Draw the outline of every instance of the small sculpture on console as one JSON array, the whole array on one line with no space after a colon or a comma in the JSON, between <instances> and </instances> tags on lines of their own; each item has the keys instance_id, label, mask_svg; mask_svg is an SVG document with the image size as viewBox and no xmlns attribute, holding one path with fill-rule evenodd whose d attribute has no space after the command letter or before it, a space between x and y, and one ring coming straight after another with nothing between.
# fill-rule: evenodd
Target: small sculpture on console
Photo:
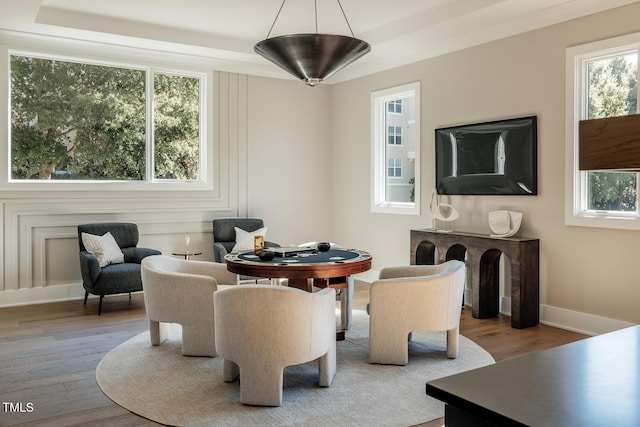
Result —
<instances>
[{"instance_id":1,"label":"small sculpture on console","mask_svg":"<svg viewBox=\"0 0 640 427\"><path fill-rule=\"evenodd\" d=\"M489 237L510 237L516 234L520 227L523 215L523 213L504 210L495 211L489 212L488 217L489 226L493 233Z\"/></svg>"},{"instance_id":2,"label":"small sculpture on console","mask_svg":"<svg viewBox=\"0 0 640 427\"><path fill-rule=\"evenodd\" d=\"M451 221L455 220L459 218L459 214L457 210L451 205L446 203L441 203L439 200L439 196L436 189L434 188L431 193L431 196L429 206L429 210L431 214L433 223L431 229L443 232L450 232L451 230L446 230L446 224ZM443 230L437 229L436 224L436 220L444 221L445 225L445 229Z\"/></svg>"}]
</instances>

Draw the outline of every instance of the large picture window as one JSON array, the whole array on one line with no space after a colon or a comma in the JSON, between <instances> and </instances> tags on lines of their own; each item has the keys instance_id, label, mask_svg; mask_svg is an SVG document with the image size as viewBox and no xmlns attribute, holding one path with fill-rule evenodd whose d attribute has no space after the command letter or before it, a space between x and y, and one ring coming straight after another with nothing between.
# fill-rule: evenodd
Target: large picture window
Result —
<instances>
[{"instance_id":1,"label":"large picture window","mask_svg":"<svg viewBox=\"0 0 640 427\"><path fill-rule=\"evenodd\" d=\"M577 159L580 142L577 131L580 120L594 119L620 116L639 113L637 103L638 95L638 54L640 47L640 34L623 37L571 48L567 52L567 86L570 90L567 96L567 193L566 222L571 225L580 225L621 228L640 228L640 221L627 221L631 219L640 219L637 194L639 173L627 171L579 171Z\"/></svg>"},{"instance_id":2,"label":"large picture window","mask_svg":"<svg viewBox=\"0 0 640 427\"><path fill-rule=\"evenodd\" d=\"M420 83L413 83L372 93L372 212L413 214L420 215L420 125Z\"/></svg>"},{"instance_id":3,"label":"large picture window","mask_svg":"<svg viewBox=\"0 0 640 427\"><path fill-rule=\"evenodd\" d=\"M203 164L201 156L204 139L202 124L204 74L184 73L133 65L119 65L18 53L11 53L10 58L10 182L17 182L165 182L169 181L200 182L203 176Z\"/></svg>"}]
</instances>

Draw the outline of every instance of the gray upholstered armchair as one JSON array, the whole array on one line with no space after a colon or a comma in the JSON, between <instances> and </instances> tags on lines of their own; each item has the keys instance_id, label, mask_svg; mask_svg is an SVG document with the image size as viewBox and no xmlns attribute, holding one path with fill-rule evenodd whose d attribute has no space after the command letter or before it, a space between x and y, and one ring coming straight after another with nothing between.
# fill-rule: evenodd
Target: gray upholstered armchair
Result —
<instances>
[{"instance_id":1,"label":"gray upholstered armchair","mask_svg":"<svg viewBox=\"0 0 640 427\"><path fill-rule=\"evenodd\" d=\"M213 220L214 255L215 262L224 263L224 256L231 252L236 242L236 237L235 226L247 232L252 232L264 227L264 223L262 219L248 218L227 218ZM279 247L279 244L265 240L264 247Z\"/></svg>"},{"instance_id":2,"label":"gray upholstered armchair","mask_svg":"<svg viewBox=\"0 0 640 427\"><path fill-rule=\"evenodd\" d=\"M100 296L98 314L100 315L104 296L114 294L142 291L141 271L140 262L149 255L160 255L160 251L153 249L137 247L139 236L137 225L132 223L98 223L96 224L84 224L78 225L78 236L80 252L79 256L81 273L85 290L84 304L86 304L89 293ZM97 256L87 251L82 238L82 233L98 236L103 236L106 232L110 232L124 256L124 262L109 264L101 267Z\"/></svg>"}]
</instances>

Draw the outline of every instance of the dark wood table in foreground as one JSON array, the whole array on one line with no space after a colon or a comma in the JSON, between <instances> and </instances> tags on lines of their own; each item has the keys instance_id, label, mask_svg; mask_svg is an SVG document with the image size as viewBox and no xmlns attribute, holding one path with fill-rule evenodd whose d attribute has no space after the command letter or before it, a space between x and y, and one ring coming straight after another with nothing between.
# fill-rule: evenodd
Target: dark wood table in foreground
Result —
<instances>
[{"instance_id":1,"label":"dark wood table in foreground","mask_svg":"<svg viewBox=\"0 0 640 427\"><path fill-rule=\"evenodd\" d=\"M471 426L531 426L594 427L599 426L633 427L640 426L640 325L579 341L566 345L508 360L489 366L428 382L425 393L446 403L445 412L446 427Z\"/></svg>"},{"instance_id":2,"label":"dark wood table in foreground","mask_svg":"<svg viewBox=\"0 0 640 427\"><path fill-rule=\"evenodd\" d=\"M342 320L341 330L337 334L337 339L344 339L344 331L350 322L349 314L351 303L348 299L348 286L349 276L366 271L371 268L372 256L366 252L354 249L332 249L325 252L303 252L286 256L277 256L273 259L268 261L260 260L252 251L227 254L224 259L230 272L242 275L275 279L286 278L289 286L299 288L311 292L314 286L319 288L330 287L344 290L341 294Z\"/></svg>"}]
</instances>

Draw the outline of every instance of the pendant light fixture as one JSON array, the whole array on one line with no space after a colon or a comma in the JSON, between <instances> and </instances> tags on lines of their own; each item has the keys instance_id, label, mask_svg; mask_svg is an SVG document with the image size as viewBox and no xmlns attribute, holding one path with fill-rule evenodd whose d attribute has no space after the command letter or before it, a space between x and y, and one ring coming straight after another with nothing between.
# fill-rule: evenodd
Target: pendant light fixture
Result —
<instances>
[{"instance_id":1,"label":"pendant light fixture","mask_svg":"<svg viewBox=\"0 0 640 427\"><path fill-rule=\"evenodd\" d=\"M318 33L317 0L314 0L316 32L312 33L285 35L269 38L286 0L283 1L265 40L258 42L254 47L255 52L272 62L312 87L324 80L339 70L358 59L370 51L370 45L364 41L355 38L343 8L339 0L337 0L352 37L342 35Z\"/></svg>"}]
</instances>

